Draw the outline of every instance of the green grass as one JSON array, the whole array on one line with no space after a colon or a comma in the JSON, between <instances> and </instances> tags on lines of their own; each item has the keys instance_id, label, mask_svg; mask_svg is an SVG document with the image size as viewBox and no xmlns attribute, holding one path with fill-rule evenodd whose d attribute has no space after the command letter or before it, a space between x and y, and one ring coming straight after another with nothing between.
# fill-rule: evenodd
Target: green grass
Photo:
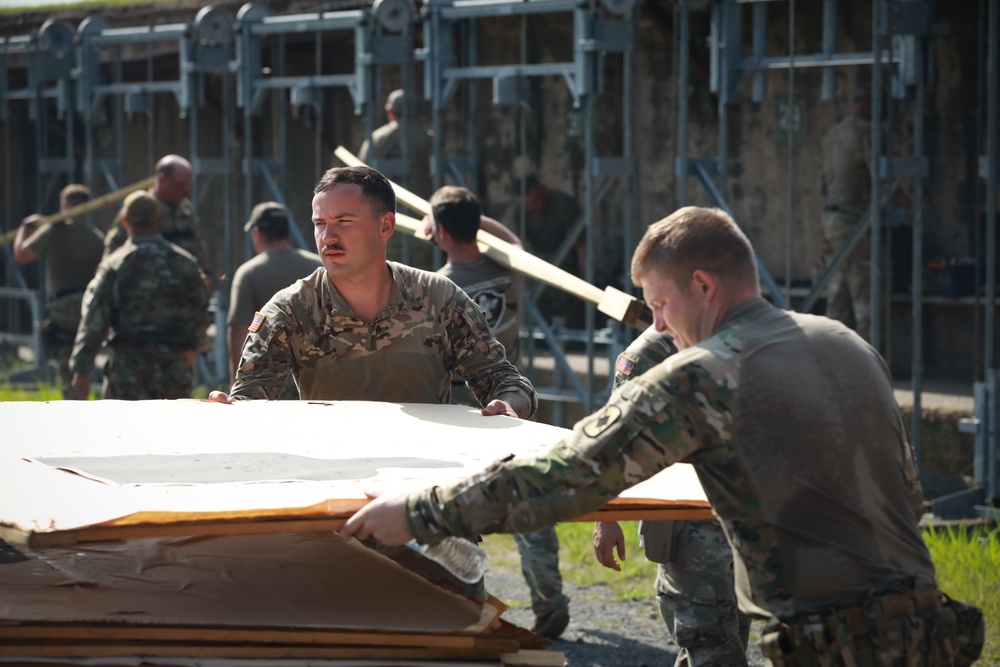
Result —
<instances>
[{"instance_id":1,"label":"green grass","mask_svg":"<svg viewBox=\"0 0 1000 667\"><path fill-rule=\"evenodd\" d=\"M31 388L19 387L14 387L0 384L0 401L41 401L60 400L62 397L61 392L58 387L45 385L38 385Z\"/></svg>"},{"instance_id":2,"label":"green grass","mask_svg":"<svg viewBox=\"0 0 1000 667\"><path fill-rule=\"evenodd\" d=\"M592 544L593 524L588 522L570 522L557 525L557 531L560 541L560 571L565 581L577 585L591 585L598 584L610 586L619 599L640 599L653 597L656 566L645 558L638 541L637 529L638 521L621 522L626 542L626 560L621 563L623 571L617 572L601 566L594 556ZM491 535L484 538L483 546L489 554L493 566L516 570L520 567L519 558L513 537L506 535Z\"/></svg>"},{"instance_id":3,"label":"green grass","mask_svg":"<svg viewBox=\"0 0 1000 667\"><path fill-rule=\"evenodd\" d=\"M979 529L963 529L925 530L924 537L936 568L938 583L942 591L957 599L982 609L986 620L986 642L979 665L1000 665L1000 580L1000 536L995 527L991 530Z\"/></svg>"}]
</instances>

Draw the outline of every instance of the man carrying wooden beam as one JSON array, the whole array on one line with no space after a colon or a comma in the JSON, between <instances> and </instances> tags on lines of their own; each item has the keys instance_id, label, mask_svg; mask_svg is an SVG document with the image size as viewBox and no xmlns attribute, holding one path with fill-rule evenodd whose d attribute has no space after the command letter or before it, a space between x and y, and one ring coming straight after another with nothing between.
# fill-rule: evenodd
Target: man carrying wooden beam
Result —
<instances>
[{"instance_id":1,"label":"man carrying wooden beam","mask_svg":"<svg viewBox=\"0 0 1000 667\"><path fill-rule=\"evenodd\" d=\"M511 244L520 247L520 239L498 221L483 216L478 197L464 187L445 186L435 191L430 200L432 215L424 219L426 234L446 253L447 262L438 272L454 281L480 306L492 330L504 347L508 360L517 365L519 360L521 327L523 319L521 304L524 288L524 277L494 262L480 251L477 241L477 233L481 228ZM559 538L553 526L526 533L516 533L514 537L522 563L522 572L528 585L535 621L530 630L551 639L559 637L569 624L569 599L563 592L562 578L559 569ZM469 392L464 381L459 378L452 385L453 402L479 406L475 396Z\"/></svg>"},{"instance_id":2,"label":"man carrying wooden beam","mask_svg":"<svg viewBox=\"0 0 1000 667\"><path fill-rule=\"evenodd\" d=\"M70 219L61 224L43 224L47 219L40 215L32 215L24 219L14 238L13 253L17 264L27 264L45 257L45 290L47 305L46 316L42 324L44 336L53 359L57 363L60 387L64 399L75 399L69 362L74 340L81 317L81 309L84 293L100 262L103 250L103 234L82 217ZM81 184L69 184L60 193L60 211L66 211L90 200L90 190Z\"/></svg>"}]
</instances>

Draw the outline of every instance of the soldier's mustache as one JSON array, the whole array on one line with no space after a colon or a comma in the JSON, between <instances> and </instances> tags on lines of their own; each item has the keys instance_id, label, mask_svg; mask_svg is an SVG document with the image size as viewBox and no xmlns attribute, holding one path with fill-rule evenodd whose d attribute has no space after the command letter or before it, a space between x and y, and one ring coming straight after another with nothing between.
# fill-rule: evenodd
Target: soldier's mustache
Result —
<instances>
[{"instance_id":1,"label":"soldier's mustache","mask_svg":"<svg viewBox=\"0 0 1000 667\"><path fill-rule=\"evenodd\" d=\"M323 251L332 250L342 252L346 249L339 243L329 243L323 245Z\"/></svg>"}]
</instances>

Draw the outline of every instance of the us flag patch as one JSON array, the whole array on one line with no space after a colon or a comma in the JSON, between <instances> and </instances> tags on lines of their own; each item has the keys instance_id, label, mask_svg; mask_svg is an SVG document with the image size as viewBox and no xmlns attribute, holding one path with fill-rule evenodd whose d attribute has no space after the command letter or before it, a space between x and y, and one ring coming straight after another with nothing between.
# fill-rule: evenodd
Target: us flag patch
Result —
<instances>
[{"instance_id":1,"label":"us flag patch","mask_svg":"<svg viewBox=\"0 0 1000 667\"><path fill-rule=\"evenodd\" d=\"M624 375L629 376L634 369L636 362L623 353L617 358L615 369Z\"/></svg>"},{"instance_id":2,"label":"us flag patch","mask_svg":"<svg viewBox=\"0 0 1000 667\"><path fill-rule=\"evenodd\" d=\"M256 333L265 320L266 316L260 312L256 311L252 321L247 330L251 333Z\"/></svg>"}]
</instances>

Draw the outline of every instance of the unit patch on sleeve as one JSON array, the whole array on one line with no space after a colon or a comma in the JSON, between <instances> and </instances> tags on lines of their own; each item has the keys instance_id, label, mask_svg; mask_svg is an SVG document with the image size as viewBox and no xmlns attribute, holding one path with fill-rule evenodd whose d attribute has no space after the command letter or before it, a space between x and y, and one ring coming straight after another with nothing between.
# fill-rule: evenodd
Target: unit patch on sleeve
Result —
<instances>
[{"instance_id":1,"label":"unit patch on sleeve","mask_svg":"<svg viewBox=\"0 0 1000 667\"><path fill-rule=\"evenodd\" d=\"M616 422L622 415L621 409L615 405L607 405L583 427L584 434L592 438L596 438Z\"/></svg>"},{"instance_id":2,"label":"unit patch on sleeve","mask_svg":"<svg viewBox=\"0 0 1000 667\"><path fill-rule=\"evenodd\" d=\"M251 333L256 333L265 320L266 316L257 310L254 315L253 320L247 330Z\"/></svg>"}]
</instances>

